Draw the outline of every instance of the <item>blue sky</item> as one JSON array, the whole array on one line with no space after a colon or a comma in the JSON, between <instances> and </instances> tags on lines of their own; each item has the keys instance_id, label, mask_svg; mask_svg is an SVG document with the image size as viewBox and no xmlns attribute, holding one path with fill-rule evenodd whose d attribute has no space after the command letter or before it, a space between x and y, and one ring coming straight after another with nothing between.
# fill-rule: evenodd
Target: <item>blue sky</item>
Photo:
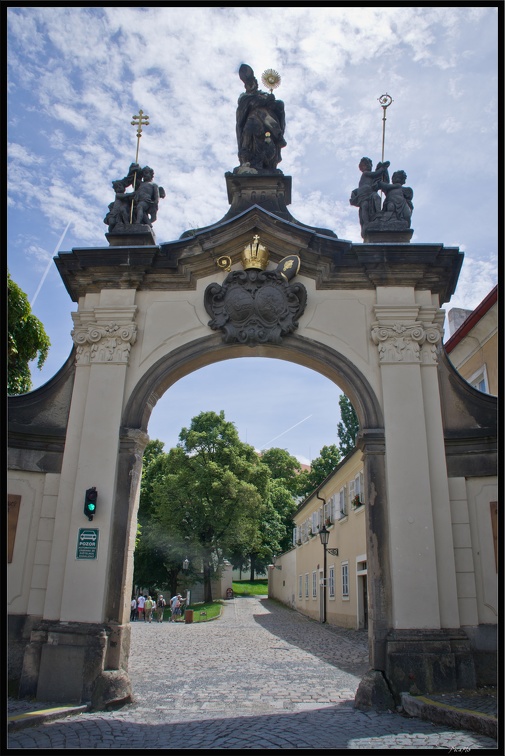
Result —
<instances>
[{"instance_id":1,"label":"blue sky","mask_svg":"<svg viewBox=\"0 0 505 756\"><path fill-rule=\"evenodd\" d=\"M393 170L404 169L414 193L413 243L438 242L464 250L465 260L455 295L445 307L474 308L497 282L497 172L498 10L492 6L349 6L341 8L245 7L28 6L12 3L6 11L8 38L8 264L11 275L27 294L53 343L44 370L32 369L35 388L42 385L56 373L71 352L72 303L51 259L59 248L103 246L107 229L102 220L112 199L111 180L124 176L136 150L135 128L129 123L140 108L151 117L140 142L139 162L155 169L155 181L166 189L155 226L158 243L177 239L184 230L217 222L228 210L224 173L238 165L235 131L235 108L243 87L237 72L242 61L253 67L258 80L265 69L274 67L283 77L276 96L285 102L287 144L280 167L293 181L291 212L302 223L333 229L340 238L361 242L357 208L349 206L349 196L359 179L358 161L365 154L375 163L381 158L382 109L377 99L387 91L394 99L387 112L385 154ZM149 428L150 435L174 446L179 432L200 410L223 409L228 420L234 421L242 439L258 447L279 445L305 461L315 458L324 444L337 443L338 387L309 370L277 360L246 359L209 366L174 385L157 404ZM262 382L261 413L247 401L249 381Z\"/></svg>"}]
</instances>

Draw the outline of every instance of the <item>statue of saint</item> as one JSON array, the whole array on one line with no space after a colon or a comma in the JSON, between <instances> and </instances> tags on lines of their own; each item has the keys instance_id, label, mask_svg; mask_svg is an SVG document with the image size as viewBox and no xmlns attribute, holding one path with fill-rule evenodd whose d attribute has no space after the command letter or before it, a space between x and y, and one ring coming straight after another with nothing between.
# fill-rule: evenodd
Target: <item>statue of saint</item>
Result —
<instances>
[{"instance_id":1,"label":"statue of saint","mask_svg":"<svg viewBox=\"0 0 505 756\"><path fill-rule=\"evenodd\" d=\"M274 93L267 93L260 90L252 68L245 64L241 64L239 71L239 75L245 86L245 91L239 97L236 115L236 128L238 147L238 154L240 165L234 172L239 173L281 173L277 166L282 161L281 150L286 144L284 137L285 124L284 103L276 99Z\"/></svg>"}]
</instances>

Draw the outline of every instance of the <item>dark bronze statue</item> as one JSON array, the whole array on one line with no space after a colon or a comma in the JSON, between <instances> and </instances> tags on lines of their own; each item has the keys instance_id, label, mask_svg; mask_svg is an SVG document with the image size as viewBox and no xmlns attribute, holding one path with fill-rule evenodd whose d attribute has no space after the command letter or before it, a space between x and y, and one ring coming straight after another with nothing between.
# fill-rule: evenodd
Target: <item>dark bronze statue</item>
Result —
<instances>
[{"instance_id":1,"label":"dark bronze statue","mask_svg":"<svg viewBox=\"0 0 505 756\"><path fill-rule=\"evenodd\" d=\"M386 223L393 220L406 222L409 228L413 209L412 198L413 200L413 190L409 187L404 186L407 176L404 170L399 170L394 173L392 177L392 183L380 181L379 187L385 194L384 205L381 220Z\"/></svg>"},{"instance_id":2,"label":"dark bronze statue","mask_svg":"<svg viewBox=\"0 0 505 756\"><path fill-rule=\"evenodd\" d=\"M238 154L240 165L235 169L234 173L282 173L276 166L282 161L281 150L286 144L284 137L285 124L284 103L276 99L274 93L267 93L260 90L252 68L245 64L241 64L239 71L239 75L244 84L246 91L239 96L236 117L236 128L238 147Z\"/></svg>"},{"instance_id":3,"label":"dark bronze statue","mask_svg":"<svg viewBox=\"0 0 505 756\"><path fill-rule=\"evenodd\" d=\"M362 173L358 188L354 189L349 200L350 204L359 208L359 218L362 229L366 227L369 223L377 217L381 210L381 200L378 192L379 184L381 180L389 181L388 169L390 164L389 161L383 163L379 162L376 167L375 171L372 170L372 160L367 157L363 157L359 164L359 168Z\"/></svg>"},{"instance_id":4,"label":"dark bronze statue","mask_svg":"<svg viewBox=\"0 0 505 756\"><path fill-rule=\"evenodd\" d=\"M109 211L103 221L109 226L109 232L122 233L128 232L132 225L147 225L151 227L157 216L159 200L165 198L166 194L164 189L153 182L154 170L148 166L142 168L136 163L131 163L128 173L123 179L113 181L112 185L115 192L115 201L109 205ZM131 193L126 193L125 189L130 186L134 189Z\"/></svg>"},{"instance_id":5,"label":"dark bronze statue","mask_svg":"<svg viewBox=\"0 0 505 756\"><path fill-rule=\"evenodd\" d=\"M409 187L404 186L407 177L405 171L401 170L395 172L390 183L388 169L390 165L389 161L379 162L374 172L372 168L372 162L370 158L363 157L360 162L359 167L362 173L358 188L354 189L349 200L350 204L359 208L359 218L363 238L370 238L372 233L391 233L396 234L409 231L411 222L413 190ZM379 191L384 192L385 198L383 204L379 195Z\"/></svg>"},{"instance_id":6,"label":"dark bronze statue","mask_svg":"<svg viewBox=\"0 0 505 756\"><path fill-rule=\"evenodd\" d=\"M110 203L108 207L108 212L103 222L109 226L109 231L119 224L126 224L130 223L131 203L134 193L126 194L124 181L119 180L111 182L115 193L115 198L114 202Z\"/></svg>"}]
</instances>

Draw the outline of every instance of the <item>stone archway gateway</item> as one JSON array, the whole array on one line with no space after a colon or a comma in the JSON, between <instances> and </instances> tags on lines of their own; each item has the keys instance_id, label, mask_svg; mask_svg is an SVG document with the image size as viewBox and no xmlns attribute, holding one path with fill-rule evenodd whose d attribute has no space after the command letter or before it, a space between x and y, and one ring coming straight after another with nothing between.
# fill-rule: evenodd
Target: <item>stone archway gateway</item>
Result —
<instances>
[{"instance_id":1,"label":"stone archway gateway","mask_svg":"<svg viewBox=\"0 0 505 756\"><path fill-rule=\"evenodd\" d=\"M128 696L129 604L140 477L149 417L159 397L178 379L212 362L249 355L279 358L312 368L337 383L351 400L360 420L359 446L364 454L367 530L370 661L376 684L386 680L395 697L412 686L407 671L415 670L415 682L420 691L451 690L476 684L476 655L485 622L468 610L457 579L456 537L451 502L469 502L467 481L478 478L480 488L496 499L496 399L474 390L452 369L441 346L445 304L455 289L463 257L459 249L436 244L410 244L404 230L374 230L374 241L355 244L338 238L332 231L302 225L289 213L291 178L269 168L248 171L243 167L225 176L231 208L220 222L158 246L146 226L108 233L109 246L62 251L54 260L74 303L73 353L60 372L40 390L9 400L9 493L19 510L10 581L10 676L19 680L20 695L55 701L88 701L98 688L104 701ZM98 491L97 513L91 524L83 516L84 494L93 485ZM360 694L373 702L374 688Z\"/></svg>"}]
</instances>

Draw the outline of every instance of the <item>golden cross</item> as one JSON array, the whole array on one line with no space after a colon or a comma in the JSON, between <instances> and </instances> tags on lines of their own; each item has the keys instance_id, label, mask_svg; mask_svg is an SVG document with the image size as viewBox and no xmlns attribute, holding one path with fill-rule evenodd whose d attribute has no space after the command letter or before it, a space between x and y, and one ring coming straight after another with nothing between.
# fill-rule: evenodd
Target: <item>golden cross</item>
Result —
<instances>
[{"instance_id":1,"label":"golden cross","mask_svg":"<svg viewBox=\"0 0 505 756\"><path fill-rule=\"evenodd\" d=\"M138 164L139 142L142 135L142 126L146 126L149 125L149 116L144 114L143 110L139 108L139 114L132 116L133 120L131 121L131 125L137 126L137 143L135 163ZM134 222L133 221L133 201L131 204L130 219L130 223ZM133 189L135 191L136 180L136 173L134 174Z\"/></svg>"},{"instance_id":2,"label":"golden cross","mask_svg":"<svg viewBox=\"0 0 505 756\"><path fill-rule=\"evenodd\" d=\"M149 125L149 116L144 114L143 110L141 108L138 115L133 115L132 118L131 125L137 126L137 144L136 157L135 162L138 163L139 141L142 135L142 125L146 126Z\"/></svg>"}]
</instances>

